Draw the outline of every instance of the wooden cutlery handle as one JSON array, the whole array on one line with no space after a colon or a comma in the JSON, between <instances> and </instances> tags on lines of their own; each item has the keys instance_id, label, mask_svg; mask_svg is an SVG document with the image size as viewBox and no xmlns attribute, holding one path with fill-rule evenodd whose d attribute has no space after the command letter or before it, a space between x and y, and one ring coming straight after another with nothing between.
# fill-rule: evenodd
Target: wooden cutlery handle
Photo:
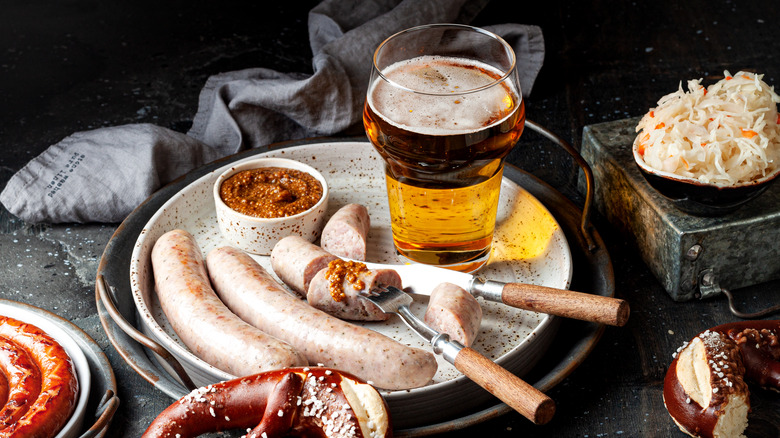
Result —
<instances>
[{"instance_id":1,"label":"wooden cutlery handle","mask_svg":"<svg viewBox=\"0 0 780 438\"><path fill-rule=\"evenodd\" d=\"M555 404L553 400L540 391L471 348L465 346L455 357L454 364L457 369L462 372L472 380L534 423L539 425L549 423L555 412Z\"/></svg>"},{"instance_id":2,"label":"wooden cutlery handle","mask_svg":"<svg viewBox=\"0 0 780 438\"><path fill-rule=\"evenodd\" d=\"M502 302L510 306L565 317L616 326L622 326L626 324L630 312L628 303L624 300L579 292L552 288L536 285L516 283L507 283L504 287L502 293Z\"/></svg>"}]
</instances>

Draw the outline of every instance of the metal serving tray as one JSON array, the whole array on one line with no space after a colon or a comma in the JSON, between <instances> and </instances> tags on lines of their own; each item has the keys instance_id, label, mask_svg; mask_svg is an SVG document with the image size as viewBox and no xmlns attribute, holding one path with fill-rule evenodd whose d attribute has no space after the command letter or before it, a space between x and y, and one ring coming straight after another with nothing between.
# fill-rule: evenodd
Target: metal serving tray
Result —
<instances>
[{"instance_id":1,"label":"metal serving tray","mask_svg":"<svg viewBox=\"0 0 780 438\"><path fill-rule=\"evenodd\" d=\"M143 346L126 333L109 313L110 301L115 302L120 318L129 321L137 321L136 308L131 296L128 263L138 236L151 215L172 196L201 176L223 164L217 162L191 173L160 190L136 210L117 230L105 250L98 271L97 304L101 321L110 341L129 365L154 386L170 396L183 395L188 391L178 379L162 368L152 357L151 348ZM506 166L505 176L521 186L543 203L559 223L571 248L574 270L571 288L604 296L614 296L614 279L611 262L605 246L594 229L588 226L581 211L568 199L538 179L512 166ZM566 320L562 322L563 334L556 335L551 347L540 361L524 378L542 391L548 391L571 373L588 355L602 334L604 326L580 321ZM511 408L494 400L469 412L425 426L395 430L395 436L420 436L463 428L509 412ZM290 142L281 145L277 144L262 150L254 150L238 155L243 157L269 150L299 145L305 142ZM103 279L115 290L109 297L105 288L100 289ZM589 233L581 233L586 226ZM321 141L334 142L333 138Z\"/></svg>"}]
</instances>

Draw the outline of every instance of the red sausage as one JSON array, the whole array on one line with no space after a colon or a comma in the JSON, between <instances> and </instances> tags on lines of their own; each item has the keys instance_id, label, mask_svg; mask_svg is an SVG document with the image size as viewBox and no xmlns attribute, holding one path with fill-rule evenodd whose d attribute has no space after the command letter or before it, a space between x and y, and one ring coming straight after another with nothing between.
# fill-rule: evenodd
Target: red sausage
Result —
<instances>
[{"instance_id":1,"label":"red sausage","mask_svg":"<svg viewBox=\"0 0 780 438\"><path fill-rule=\"evenodd\" d=\"M334 255L313 244L299 236L292 235L281 239L273 248L271 254L271 265L274 272L281 280L285 284L302 297L306 295L310 283L314 276L322 269L326 268L329 262L339 258Z\"/></svg>"},{"instance_id":2,"label":"red sausage","mask_svg":"<svg viewBox=\"0 0 780 438\"><path fill-rule=\"evenodd\" d=\"M389 314L385 313L373 303L359 296L361 292L366 292L376 289L378 285L394 286L402 289L402 281L398 273L390 269L370 270L358 273L358 279L363 287L356 289L348 279L344 279L339 288L345 294L339 302L334 299L330 286L330 281L327 277L329 269L320 270L312 280L308 289L307 298L308 304L340 319L367 321L383 321L389 319Z\"/></svg>"},{"instance_id":3,"label":"red sausage","mask_svg":"<svg viewBox=\"0 0 780 438\"><path fill-rule=\"evenodd\" d=\"M25 413L12 425L0 430L0 437L47 437L54 436L68 420L75 408L78 389L78 383L73 363L62 346L38 327L7 317L0 317L0 336L13 342L26 351L41 373L41 383L40 394Z\"/></svg>"},{"instance_id":4,"label":"red sausage","mask_svg":"<svg viewBox=\"0 0 780 438\"><path fill-rule=\"evenodd\" d=\"M365 261L367 249L366 243L370 225L370 217L365 206L358 204L347 204L334 213L324 227L321 236L321 247L326 251L334 255L360 261Z\"/></svg>"},{"instance_id":5,"label":"red sausage","mask_svg":"<svg viewBox=\"0 0 780 438\"><path fill-rule=\"evenodd\" d=\"M262 371L306 364L305 358L292 346L269 335L248 324L231 312L217 297L210 285L199 247L191 234L182 230L173 230L159 237L152 251L152 263L157 291L162 309L177 335L193 353L211 365L237 376L249 375Z\"/></svg>"},{"instance_id":6,"label":"red sausage","mask_svg":"<svg viewBox=\"0 0 780 438\"><path fill-rule=\"evenodd\" d=\"M3 337L0 337L0 367L5 378L3 379L7 384L6 400L0 412L0 430L14 424L32 405L40 393L41 387L41 374L39 369L32 360L27 352L17 344Z\"/></svg>"},{"instance_id":7,"label":"red sausage","mask_svg":"<svg viewBox=\"0 0 780 438\"><path fill-rule=\"evenodd\" d=\"M249 255L235 248L223 247L211 251L207 257L207 264L214 287L224 302L243 319L262 330L291 344L302 352L311 363L319 363L349 372L379 387L387 389L405 389L423 386L431 380L437 369L435 357L427 351L409 347L377 332L340 320L312 307L289 293Z\"/></svg>"},{"instance_id":8,"label":"red sausage","mask_svg":"<svg viewBox=\"0 0 780 438\"><path fill-rule=\"evenodd\" d=\"M424 318L426 323L441 333L447 333L451 338L466 346L470 346L479 332L482 316L482 309L476 299L469 293L457 285L445 282L438 285L431 293L429 303Z\"/></svg>"},{"instance_id":9,"label":"red sausage","mask_svg":"<svg viewBox=\"0 0 780 438\"><path fill-rule=\"evenodd\" d=\"M5 373L0 372L0 405L5 405L8 400L9 391L9 387L8 380Z\"/></svg>"}]
</instances>

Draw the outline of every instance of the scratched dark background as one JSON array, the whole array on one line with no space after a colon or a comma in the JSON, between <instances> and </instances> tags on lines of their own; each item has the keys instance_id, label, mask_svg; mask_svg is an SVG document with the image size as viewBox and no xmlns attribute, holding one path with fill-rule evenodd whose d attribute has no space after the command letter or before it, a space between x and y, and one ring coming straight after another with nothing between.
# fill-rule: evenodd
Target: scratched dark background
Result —
<instances>
[{"instance_id":1,"label":"scratched dark background","mask_svg":"<svg viewBox=\"0 0 780 438\"><path fill-rule=\"evenodd\" d=\"M55 1L2 2L0 32L0 185L45 148L74 132L106 126L147 122L186 132L196 111L198 93L210 74L251 67L306 73L312 71L306 17L315 1L253 2L71 0ZM684 2L660 1L562 1L518 2L494 0L473 23L479 25L513 22L542 26L546 45L546 62L526 106L528 118L546 127L579 148L585 125L639 116L682 81L693 78L716 79L725 70L749 69L764 73L768 84L780 84L780 5L777 1L695 0ZM555 418L547 426L533 426L517 414L508 414L446 436L683 437L666 413L661 397L663 377L676 347L707 327L733 320L723 299L674 303L638 256L629 236L621 235L597 216L596 226L606 242L613 262L617 296L629 300L633 313L626 328L607 328L593 352L570 376L548 394L559 404ZM94 283L98 261L117 224L29 225L0 209L0 298L27 302L65 316L90 334L106 352L117 376L122 403L108 436L137 436L171 400L133 372L110 345L95 314ZM571 160L554 145L528 130L508 161L541 178L580 204L576 170ZM780 437L779 396L755 389L749 437ZM776 281L736 291L740 305L749 311L780 302L780 290Z\"/></svg>"}]
</instances>

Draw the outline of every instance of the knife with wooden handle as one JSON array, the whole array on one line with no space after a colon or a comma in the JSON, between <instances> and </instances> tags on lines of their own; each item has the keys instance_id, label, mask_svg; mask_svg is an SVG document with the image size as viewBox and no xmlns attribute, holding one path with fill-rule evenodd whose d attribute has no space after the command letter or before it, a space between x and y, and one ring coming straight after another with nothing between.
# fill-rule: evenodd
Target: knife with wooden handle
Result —
<instances>
[{"instance_id":1,"label":"knife with wooden handle","mask_svg":"<svg viewBox=\"0 0 780 438\"><path fill-rule=\"evenodd\" d=\"M389 264L365 263L369 269L395 269L402 278L405 291L414 294L429 295L438 284L448 282L458 285L473 295L489 301L499 302L509 306L542 313L615 326L626 325L630 312L629 304L625 300L580 292L522 283L507 283L484 279L474 275L442 268L420 264L393 265Z\"/></svg>"}]
</instances>

